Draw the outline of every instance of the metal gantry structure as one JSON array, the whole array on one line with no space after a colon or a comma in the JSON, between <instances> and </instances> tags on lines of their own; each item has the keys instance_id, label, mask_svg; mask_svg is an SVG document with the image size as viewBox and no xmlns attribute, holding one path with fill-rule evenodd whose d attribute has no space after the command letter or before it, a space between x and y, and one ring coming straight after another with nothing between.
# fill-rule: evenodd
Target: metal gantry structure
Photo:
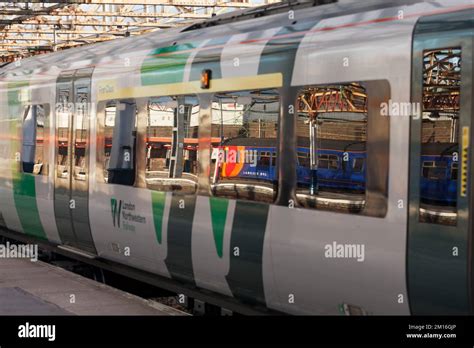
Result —
<instances>
[{"instance_id":1,"label":"metal gantry structure","mask_svg":"<svg viewBox=\"0 0 474 348\"><path fill-rule=\"evenodd\" d=\"M424 63L425 67L424 76L424 80L423 109L425 112L450 114L457 119L460 106L461 63L461 49L446 49L442 50L431 50L424 53Z\"/></svg>"},{"instance_id":2,"label":"metal gantry structure","mask_svg":"<svg viewBox=\"0 0 474 348\"><path fill-rule=\"evenodd\" d=\"M350 84L334 86L315 87L307 90L299 96L299 112L305 112L311 117L315 117L320 113L340 112L359 113L367 113L367 95L362 87L355 83Z\"/></svg>"},{"instance_id":3,"label":"metal gantry structure","mask_svg":"<svg viewBox=\"0 0 474 348\"><path fill-rule=\"evenodd\" d=\"M10 62L33 55L60 50L81 45L110 40L117 38L143 34L149 32L179 26L189 25L197 21L203 20L226 12L278 2L281 0L79 0L47 1L12 2L0 1L0 64Z\"/></svg>"}]
</instances>

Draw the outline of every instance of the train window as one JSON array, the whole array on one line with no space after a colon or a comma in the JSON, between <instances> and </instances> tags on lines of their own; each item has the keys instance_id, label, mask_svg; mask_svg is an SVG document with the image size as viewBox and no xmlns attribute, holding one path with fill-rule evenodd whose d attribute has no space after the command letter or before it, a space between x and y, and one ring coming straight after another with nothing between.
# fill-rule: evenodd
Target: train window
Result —
<instances>
[{"instance_id":1,"label":"train window","mask_svg":"<svg viewBox=\"0 0 474 348\"><path fill-rule=\"evenodd\" d=\"M104 132L103 155L103 169L104 181L107 182L108 180L108 170L112 145L112 140L114 125L115 115L116 111L115 102L112 101L107 103L105 110L104 125Z\"/></svg>"},{"instance_id":2,"label":"train window","mask_svg":"<svg viewBox=\"0 0 474 348\"><path fill-rule=\"evenodd\" d=\"M319 154L318 157L318 169L324 169L337 170L338 168L338 161L339 159L337 155Z\"/></svg>"},{"instance_id":3,"label":"train window","mask_svg":"<svg viewBox=\"0 0 474 348\"><path fill-rule=\"evenodd\" d=\"M451 166L451 180L455 180L454 181L458 179L458 164L457 162L453 162Z\"/></svg>"},{"instance_id":4,"label":"train window","mask_svg":"<svg viewBox=\"0 0 474 348\"><path fill-rule=\"evenodd\" d=\"M242 199L269 203L273 202L277 191L276 160L278 121L280 106L280 98L277 90L273 89L257 90L219 93L215 94L212 101L212 116L211 139L213 149L211 164L211 188L213 195L222 197Z\"/></svg>"},{"instance_id":5,"label":"train window","mask_svg":"<svg viewBox=\"0 0 474 348\"><path fill-rule=\"evenodd\" d=\"M366 171L363 165L366 154L366 147L368 127L368 98L366 89L363 83L340 84L304 87L299 93L297 103L297 150L299 155L305 153L309 161L299 161L297 169L297 202L304 207L354 213L361 213L366 203Z\"/></svg>"},{"instance_id":6,"label":"train window","mask_svg":"<svg viewBox=\"0 0 474 348\"><path fill-rule=\"evenodd\" d=\"M165 191L177 191L187 194L193 194L197 191L198 149L198 129L200 105L197 97L190 95L178 96L154 97L148 100L147 107L146 169L145 174L147 187L154 190Z\"/></svg>"},{"instance_id":7,"label":"train window","mask_svg":"<svg viewBox=\"0 0 474 348\"><path fill-rule=\"evenodd\" d=\"M297 153L298 159L297 165L300 167L309 167L310 163L309 153L302 152L298 151Z\"/></svg>"},{"instance_id":8,"label":"train window","mask_svg":"<svg viewBox=\"0 0 474 348\"><path fill-rule=\"evenodd\" d=\"M86 180L88 173L87 153L88 149L89 129L89 113L90 85L76 82L75 85L75 99L76 97L74 120L74 149L73 154L74 158L73 165L73 173L75 180L84 181Z\"/></svg>"},{"instance_id":9,"label":"train window","mask_svg":"<svg viewBox=\"0 0 474 348\"><path fill-rule=\"evenodd\" d=\"M447 162L439 161L426 161L424 162L423 163L422 176L427 179L432 180L444 180L446 177Z\"/></svg>"},{"instance_id":10,"label":"train window","mask_svg":"<svg viewBox=\"0 0 474 348\"><path fill-rule=\"evenodd\" d=\"M28 105L25 109L23 118L22 137L22 147L21 158L22 164L21 168L24 173L28 173L36 175L47 175L47 170L45 164L45 154L46 150L45 145L45 122L47 122L48 112L47 106L43 105Z\"/></svg>"},{"instance_id":11,"label":"train window","mask_svg":"<svg viewBox=\"0 0 474 348\"><path fill-rule=\"evenodd\" d=\"M359 173L363 171L364 162L365 162L363 158L354 158L353 160L353 164L352 171L355 173Z\"/></svg>"},{"instance_id":12,"label":"train window","mask_svg":"<svg viewBox=\"0 0 474 348\"><path fill-rule=\"evenodd\" d=\"M103 155L104 181L110 184L116 184L133 186L135 181L135 156L137 117L137 109L135 100L131 99L125 99L123 100L108 102L105 109L104 132Z\"/></svg>"},{"instance_id":13,"label":"train window","mask_svg":"<svg viewBox=\"0 0 474 348\"><path fill-rule=\"evenodd\" d=\"M272 166L272 152L268 151L263 151L259 153L259 155L257 165L260 166Z\"/></svg>"},{"instance_id":14,"label":"train window","mask_svg":"<svg viewBox=\"0 0 474 348\"><path fill-rule=\"evenodd\" d=\"M70 122L73 110L71 109L73 104L72 97L72 84L70 80L59 82L57 88L56 122L56 156L57 165L56 168L56 176L60 179L67 179L69 176L69 171L70 163L69 165L70 139Z\"/></svg>"},{"instance_id":15,"label":"train window","mask_svg":"<svg viewBox=\"0 0 474 348\"><path fill-rule=\"evenodd\" d=\"M459 126L461 66L461 50L457 48L446 48L448 49L428 50L424 51L423 60L423 84L422 107L420 196L420 222L448 225L457 225L458 170L459 146Z\"/></svg>"}]
</instances>

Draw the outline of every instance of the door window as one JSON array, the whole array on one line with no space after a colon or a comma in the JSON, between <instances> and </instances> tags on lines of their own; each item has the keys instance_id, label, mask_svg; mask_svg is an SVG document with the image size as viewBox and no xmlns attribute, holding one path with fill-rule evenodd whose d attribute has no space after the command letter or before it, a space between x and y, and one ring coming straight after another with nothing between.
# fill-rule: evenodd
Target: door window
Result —
<instances>
[{"instance_id":1,"label":"door window","mask_svg":"<svg viewBox=\"0 0 474 348\"><path fill-rule=\"evenodd\" d=\"M65 179L69 177L69 171L70 161L69 156L70 148L70 119L72 116L73 106L71 93L72 89L72 82L59 82L58 81L56 114L57 129L56 140L57 162L56 173L57 177Z\"/></svg>"},{"instance_id":2,"label":"door window","mask_svg":"<svg viewBox=\"0 0 474 348\"><path fill-rule=\"evenodd\" d=\"M461 156L459 152L459 123L461 90L460 86L461 78L461 48L448 48L447 49L425 50L423 54L423 86L422 109L420 189L420 222L448 225L457 225L457 210L458 180L457 169Z\"/></svg>"},{"instance_id":3,"label":"door window","mask_svg":"<svg viewBox=\"0 0 474 348\"><path fill-rule=\"evenodd\" d=\"M134 98L108 102L105 110L104 133L103 153L99 157L104 160L103 166L104 170L104 180L106 183L133 186L135 182L135 156L137 117L137 106Z\"/></svg>"},{"instance_id":4,"label":"door window","mask_svg":"<svg viewBox=\"0 0 474 348\"><path fill-rule=\"evenodd\" d=\"M47 175L47 169L45 163L46 154L45 139L45 127L49 111L48 106L39 104L40 105L28 105L25 109L23 120L23 124L22 151L21 155L22 163L22 170L24 173L28 173L36 175Z\"/></svg>"}]
</instances>

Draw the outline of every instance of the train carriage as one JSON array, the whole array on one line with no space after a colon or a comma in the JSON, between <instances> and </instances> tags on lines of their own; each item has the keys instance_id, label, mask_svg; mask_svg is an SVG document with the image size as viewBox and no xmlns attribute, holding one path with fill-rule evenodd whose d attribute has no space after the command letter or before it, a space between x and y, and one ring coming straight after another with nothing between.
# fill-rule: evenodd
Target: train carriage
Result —
<instances>
[{"instance_id":1,"label":"train carriage","mask_svg":"<svg viewBox=\"0 0 474 348\"><path fill-rule=\"evenodd\" d=\"M474 298L472 212L472 63L474 32L474 6L471 0L333 1L318 6L314 3L279 4L216 17L189 27L169 30L25 59L0 69L0 226L4 234L24 236L65 250L168 279L185 288L195 288L248 305L290 314L472 314Z\"/></svg>"}]
</instances>

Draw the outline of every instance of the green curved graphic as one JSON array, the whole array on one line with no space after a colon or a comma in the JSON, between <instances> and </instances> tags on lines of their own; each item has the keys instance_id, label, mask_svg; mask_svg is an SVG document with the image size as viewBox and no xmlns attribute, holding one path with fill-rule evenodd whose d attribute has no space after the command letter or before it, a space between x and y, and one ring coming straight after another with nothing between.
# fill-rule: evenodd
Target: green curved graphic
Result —
<instances>
[{"instance_id":1,"label":"green curved graphic","mask_svg":"<svg viewBox=\"0 0 474 348\"><path fill-rule=\"evenodd\" d=\"M227 212L229 201L226 199L210 197L211 216L213 232L216 250L219 257L222 258L223 254L223 245L224 233L226 221Z\"/></svg>"},{"instance_id":2,"label":"green curved graphic","mask_svg":"<svg viewBox=\"0 0 474 348\"><path fill-rule=\"evenodd\" d=\"M166 193L162 192L152 191L152 206L154 223L156 236L159 244L163 243L162 242L162 225L164 212L165 204Z\"/></svg>"}]
</instances>

